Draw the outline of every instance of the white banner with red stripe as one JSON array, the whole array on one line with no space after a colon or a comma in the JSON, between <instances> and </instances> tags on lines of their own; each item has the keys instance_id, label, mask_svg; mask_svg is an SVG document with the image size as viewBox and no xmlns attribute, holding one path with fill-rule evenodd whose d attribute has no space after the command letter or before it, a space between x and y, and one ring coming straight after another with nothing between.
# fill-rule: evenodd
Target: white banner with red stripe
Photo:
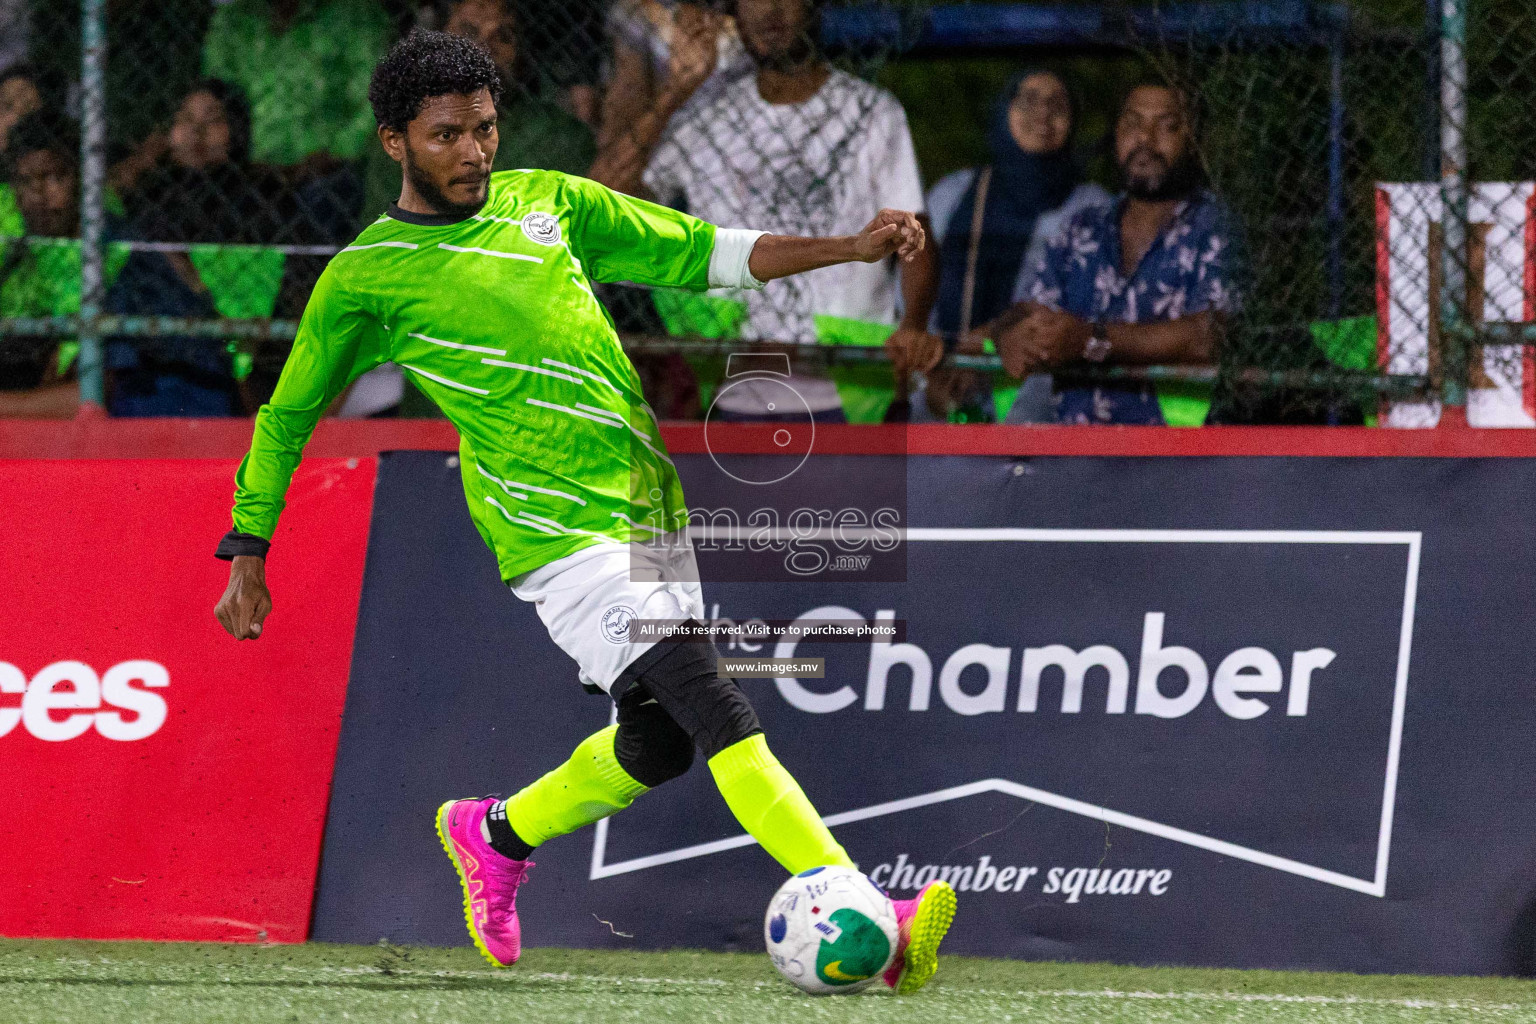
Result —
<instances>
[{"instance_id":1,"label":"white banner with red stripe","mask_svg":"<svg viewBox=\"0 0 1536 1024\"><path fill-rule=\"evenodd\" d=\"M1442 222L1443 204L1438 183L1379 184L1376 189L1377 298L1378 364L1390 374L1431 374L1432 325L1436 322L1441 275L1431 262L1439 256L1439 247L1431 245L1431 227ZM1486 324L1536 321L1536 184L1522 183L1477 183L1469 195L1469 225L1474 237L1482 240L1468 270L1481 278L1469 287L1469 316ZM1488 345L1481 347L1480 375L1474 370L1467 401L1468 423L1480 427L1536 427L1536 361L1531 350L1519 345ZM1392 403L1384 409L1383 426L1411 428L1436 426L1441 404L1434 400Z\"/></svg>"}]
</instances>

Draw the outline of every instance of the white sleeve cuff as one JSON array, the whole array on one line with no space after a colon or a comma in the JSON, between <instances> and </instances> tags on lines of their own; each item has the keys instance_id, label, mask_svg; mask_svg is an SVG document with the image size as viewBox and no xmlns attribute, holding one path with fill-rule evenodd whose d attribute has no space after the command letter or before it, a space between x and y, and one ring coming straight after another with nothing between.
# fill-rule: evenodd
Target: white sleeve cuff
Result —
<instances>
[{"instance_id":1,"label":"white sleeve cuff","mask_svg":"<svg viewBox=\"0 0 1536 1024\"><path fill-rule=\"evenodd\" d=\"M745 229L717 228L714 247L708 267L708 282L711 287L727 287L760 290L766 283L758 280L750 273L749 260L756 241L767 232Z\"/></svg>"}]
</instances>

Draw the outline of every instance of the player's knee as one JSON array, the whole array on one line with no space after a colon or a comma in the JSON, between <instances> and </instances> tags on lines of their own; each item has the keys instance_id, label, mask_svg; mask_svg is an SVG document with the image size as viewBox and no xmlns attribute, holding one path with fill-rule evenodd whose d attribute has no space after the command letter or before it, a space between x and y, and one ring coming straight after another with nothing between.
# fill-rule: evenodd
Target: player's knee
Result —
<instances>
[{"instance_id":1,"label":"player's knee","mask_svg":"<svg viewBox=\"0 0 1536 1024\"><path fill-rule=\"evenodd\" d=\"M641 691L635 690L619 704L619 726L614 738L614 753L620 767L636 781L650 789L685 774L690 768L694 758L694 744L690 735L669 716L663 707Z\"/></svg>"},{"instance_id":2,"label":"player's knee","mask_svg":"<svg viewBox=\"0 0 1536 1024\"><path fill-rule=\"evenodd\" d=\"M637 677L637 688L650 695L689 736L706 759L762 730L757 716L749 700L734 679L719 677L717 669L718 653L711 642L687 640L671 645L656 656Z\"/></svg>"},{"instance_id":3,"label":"player's knee","mask_svg":"<svg viewBox=\"0 0 1536 1024\"><path fill-rule=\"evenodd\" d=\"M734 678L712 680L708 688L717 691L709 696L712 725L705 733L705 741L698 743L707 761L723 750L763 731L755 710Z\"/></svg>"}]
</instances>

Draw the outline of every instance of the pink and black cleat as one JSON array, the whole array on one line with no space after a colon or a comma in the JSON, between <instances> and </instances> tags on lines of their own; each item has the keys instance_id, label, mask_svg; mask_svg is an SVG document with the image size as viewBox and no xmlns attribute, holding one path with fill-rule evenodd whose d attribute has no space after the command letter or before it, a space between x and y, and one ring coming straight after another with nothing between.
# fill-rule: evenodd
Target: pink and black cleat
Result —
<instances>
[{"instance_id":1,"label":"pink and black cleat","mask_svg":"<svg viewBox=\"0 0 1536 1024\"><path fill-rule=\"evenodd\" d=\"M534 862L512 860L496 852L482 836L482 823L491 806L498 802L493 798L451 800L439 808L436 823L438 835L456 870L463 890L466 923L476 949L494 966L504 968L514 964L521 952L520 927L515 901L517 889L526 878Z\"/></svg>"},{"instance_id":2,"label":"pink and black cleat","mask_svg":"<svg viewBox=\"0 0 1536 1024\"><path fill-rule=\"evenodd\" d=\"M899 940L896 958L884 976L885 982L900 995L910 995L922 988L936 973L938 948L953 920L957 906L956 892L948 882L936 881L926 886L915 898L908 900L892 900L899 926Z\"/></svg>"}]
</instances>

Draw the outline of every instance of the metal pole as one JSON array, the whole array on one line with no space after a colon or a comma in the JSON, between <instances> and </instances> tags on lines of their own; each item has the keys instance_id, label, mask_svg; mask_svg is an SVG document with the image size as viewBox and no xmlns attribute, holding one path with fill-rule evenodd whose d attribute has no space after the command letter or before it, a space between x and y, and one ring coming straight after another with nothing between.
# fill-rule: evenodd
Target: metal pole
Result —
<instances>
[{"instance_id":1,"label":"metal pole","mask_svg":"<svg viewBox=\"0 0 1536 1024\"><path fill-rule=\"evenodd\" d=\"M1344 29L1342 19L1331 31L1329 46L1330 81L1327 214L1328 228L1327 264L1330 287L1329 316L1335 319L1341 317L1344 306L1344 218L1345 196L1344 169L1344 145L1345 101L1343 87Z\"/></svg>"},{"instance_id":2,"label":"metal pole","mask_svg":"<svg viewBox=\"0 0 1536 1024\"><path fill-rule=\"evenodd\" d=\"M105 154L105 0L82 0L82 127L80 160L81 172L81 289L78 373L82 403L105 405L102 340L97 322L105 295L103 246L106 173Z\"/></svg>"},{"instance_id":3,"label":"metal pole","mask_svg":"<svg viewBox=\"0 0 1536 1024\"><path fill-rule=\"evenodd\" d=\"M1468 152L1466 132L1468 121L1467 76L1465 49L1467 0L1443 0L1440 27L1441 88L1440 93L1440 157L1443 236L1441 314L1441 345L1442 395L1445 406L1465 406L1468 352L1466 332L1468 327L1466 312L1468 262Z\"/></svg>"},{"instance_id":4,"label":"metal pole","mask_svg":"<svg viewBox=\"0 0 1536 1024\"><path fill-rule=\"evenodd\" d=\"M1420 157L1423 180L1434 180L1438 175L1440 159L1440 118L1439 113L1440 69L1437 44L1441 34L1442 0L1426 0L1425 53L1426 88L1425 101L1421 117L1424 140Z\"/></svg>"}]
</instances>

